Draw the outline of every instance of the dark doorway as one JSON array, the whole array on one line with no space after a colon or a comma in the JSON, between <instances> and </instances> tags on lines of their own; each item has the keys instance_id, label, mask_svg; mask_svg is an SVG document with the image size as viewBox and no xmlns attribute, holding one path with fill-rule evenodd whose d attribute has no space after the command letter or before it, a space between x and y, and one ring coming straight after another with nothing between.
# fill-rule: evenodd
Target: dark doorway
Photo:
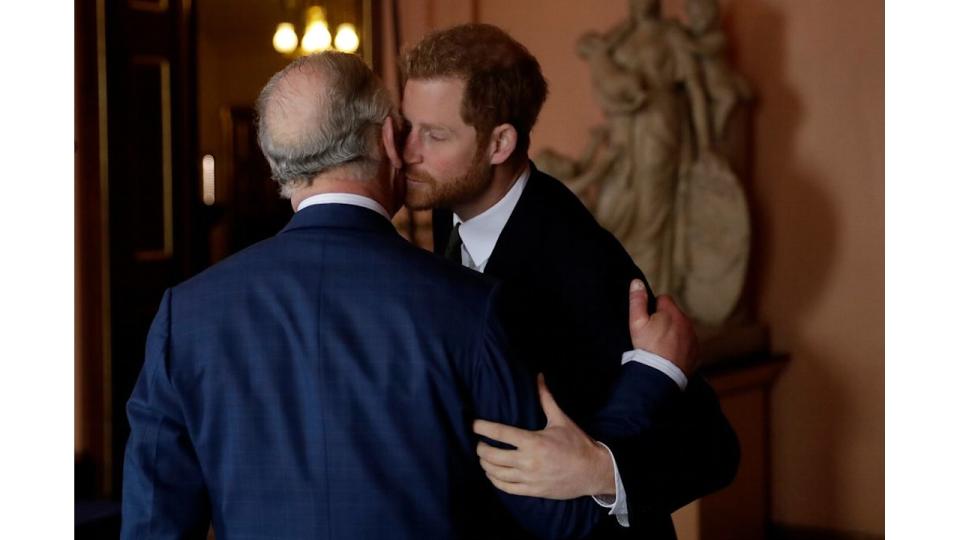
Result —
<instances>
[{"instance_id":1,"label":"dark doorway","mask_svg":"<svg viewBox=\"0 0 960 540\"><path fill-rule=\"evenodd\" d=\"M124 406L141 368L145 335L164 289L202 269L207 259L207 227L201 201L196 163L195 42L195 19L190 0L103 0L84 2L75 2L76 22L76 142L77 332L78 376L83 381L77 462L77 500L120 495L123 448L129 431Z\"/></svg>"},{"instance_id":2,"label":"dark doorway","mask_svg":"<svg viewBox=\"0 0 960 540\"><path fill-rule=\"evenodd\" d=\"M206 261L207 243L196 166L194 14L189 0L108 1L105 10L107 117L107 201L109 260L109 371L112 393L111 492L120 493L123 448L129 432L124 406L142 366L144 339L164 289L202 269Z\"/></svg>"}]
</instances>

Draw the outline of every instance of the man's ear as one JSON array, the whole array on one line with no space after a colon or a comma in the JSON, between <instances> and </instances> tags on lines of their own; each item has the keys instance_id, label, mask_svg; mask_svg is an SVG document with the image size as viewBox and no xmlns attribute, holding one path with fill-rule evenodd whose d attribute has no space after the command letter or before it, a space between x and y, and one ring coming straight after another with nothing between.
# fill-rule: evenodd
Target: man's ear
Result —
<instances>
[{"instance_id":1,"label":"man's ear","mask_svg":"<svg viewBox=\"0 0 960 540\"><path fill-rule=\"evenodd\" d=\"M509 159L517 145L518 133L514 126L507 124L502 124L493 128L490 139L489 148L490 161L491 165L498 165L503 163Z\"/></svg>"},{"instance_id":2,"label":"man's ear","mask_svg":"<svg viewBox=\"0 0 960 540\"><path fill-rule=\"evenodd\" d=\"M383 146L387 157L391 165L394 169L398 169L402 168L402 162L396 142L396 132L394 128L394 120L389 114L384 121L382 127L381 134Z\"/></svg>"}]
</instances>

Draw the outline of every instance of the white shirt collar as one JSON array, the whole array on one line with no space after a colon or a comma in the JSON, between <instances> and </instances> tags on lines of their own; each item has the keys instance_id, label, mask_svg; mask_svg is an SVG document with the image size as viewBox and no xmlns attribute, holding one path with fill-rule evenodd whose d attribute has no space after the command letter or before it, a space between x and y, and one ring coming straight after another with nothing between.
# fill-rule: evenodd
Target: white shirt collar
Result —
<instances>
[{"instance_id":1,"label":"white shirt collar","mask_svg":"<svg viewBox=\"0 0 960 540\"><path fill-rule=\"evenodd\" d=\"M460 224L459 233L463 243L461 248L461 252L463 264L478 271L483 272L495 246L525 187L530 175L530 167L528 164L508 192L495 204L480 214L466 221L461 220L455 213L453 217L454 226Z\"/></svg>"},{"instance_id":2,"label":"white shirt collar","mask_svg":"<svg viewBox=\"0 0 960 540\"><path fill-rule=\"evenodd\" d=\"M363 207L377 212L389 221L390 217L384 207L376 201L368 197L356 194L348 193L321 193L309 197L303 200L298 206L297 212L309 206L321 204L345 204Z\"/></svg>"}]
</instances>

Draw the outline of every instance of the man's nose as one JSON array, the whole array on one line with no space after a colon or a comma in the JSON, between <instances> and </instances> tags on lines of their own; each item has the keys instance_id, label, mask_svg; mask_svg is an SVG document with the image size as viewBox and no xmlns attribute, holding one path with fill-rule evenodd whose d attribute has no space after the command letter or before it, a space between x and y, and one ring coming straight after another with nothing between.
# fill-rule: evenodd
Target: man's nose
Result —
<instances>
[{"instance_id":1,"label":"man's nose","mask_svg":"<svg viewBox=\"0 0 960 540\"><path fill-rule=\"evenodd\" d=\"M421 159L421 154L417 138L411 130L406 133L403 144L403 153L402 158L405 164L412 164L419 163Z\"/></svg>"}]
</instances>

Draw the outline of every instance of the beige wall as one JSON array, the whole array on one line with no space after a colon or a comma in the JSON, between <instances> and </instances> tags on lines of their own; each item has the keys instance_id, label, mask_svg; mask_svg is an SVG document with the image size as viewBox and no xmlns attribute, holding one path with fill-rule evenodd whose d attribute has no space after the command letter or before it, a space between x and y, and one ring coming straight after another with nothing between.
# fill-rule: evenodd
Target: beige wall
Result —
<instances>
[{"instance_id":1,"label":"beige wall","mask_svg":"<svg viewBox=\"0 0 960 540\"><path fill-rule=\"evenodd\" d=\"M746 186L754 203L756 244L753 283L759 317L770 325L774 348L793 357L773 392L772 518L779 523L877 533L884 531L884 217L884 4L878 0L730 0L722 2L737 65L753 83L760 97L755 114L754 174ZM572 54L575 38L588 29L604 30L626 16L626 0L587 2L576 0L409 0L401 3L405 43L415 40L428 28L470 20L474 16L506 28L539 58L552 90L534 134L532 154L547 146L575 155L584 147L586 130L603 119L592 99L587 67ZM664 3L667 14L679 13L683 2L671 0Z\"/></svg>"},{"instance_id":2,"label":"beige wall","mask_svg":"<svg viewBox=\"0 0 960 540\"><path fill-rule=\"evenodd\" d=\"M762 100L756 115L756 154L753 190L757 209L759 314L771 326L774 346L794 356L773 394L773 516L778 521L881 533L884 529L884 24L882 3L874 0L783 2L739 0L728 3L741 67L755 83Z\"/></svg>"}]
</instances>

